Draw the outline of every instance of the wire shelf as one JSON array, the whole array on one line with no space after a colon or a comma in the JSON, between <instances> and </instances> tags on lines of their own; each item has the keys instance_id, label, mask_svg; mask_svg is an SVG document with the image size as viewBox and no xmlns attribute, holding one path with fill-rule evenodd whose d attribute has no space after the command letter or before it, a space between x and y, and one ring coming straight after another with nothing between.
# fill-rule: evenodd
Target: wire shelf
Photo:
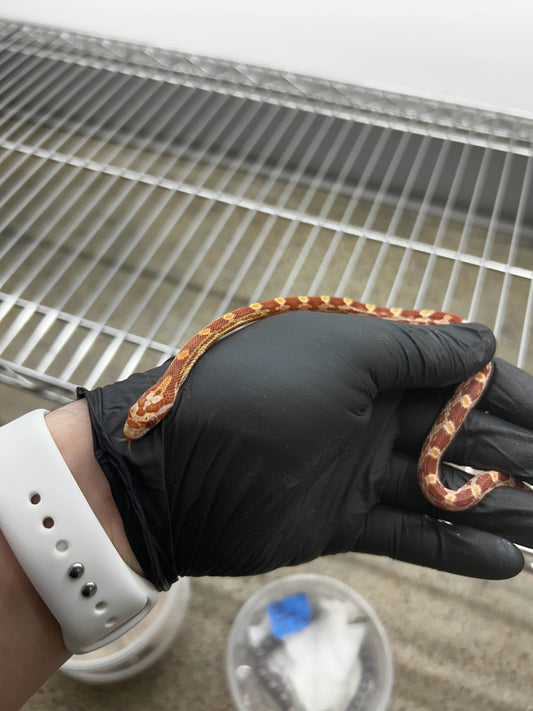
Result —
<instances>
[{"instance_id":1,"label":"wire shelf","mask_svg":"<svg viewBox=\"0 0 533 711\"><path fill-rule=\"evenodd\" d=\"M527 119L205 58L30 25L0 21L0 381L43 391L60 402L72 398L74 383L92 387L155 365L176 352L187 337L223 312L258 299L301 293L329 293L390 306L443 308L491 325L499 338L499 354L525 368L532 368L531 319L533 304L533 201L531 195L532 122Z\"/></svg>"}]
</instances>

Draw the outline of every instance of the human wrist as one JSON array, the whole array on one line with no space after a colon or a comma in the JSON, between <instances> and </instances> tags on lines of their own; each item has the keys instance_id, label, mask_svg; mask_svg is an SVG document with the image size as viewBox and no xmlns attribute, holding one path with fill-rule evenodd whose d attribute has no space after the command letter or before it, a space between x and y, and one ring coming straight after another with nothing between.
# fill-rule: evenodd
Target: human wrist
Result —
<instances>
[{"instance_id":1,"label":"human wrist","mask_svg":"<svg viewBox=\"0 0 533 711\"><path fill-rule=\"evenodd\" d=\"M43 421L35 433L32 427L6 430L2 451L5 471L5 495L3 524L0 533L0 610L4 611L0 628L0 682L3 692L1 707L7 711L16 711L68 658L74 647L65 643L63 622L70 624L73 615L62 616L61 602L52 609L49 604L59 598L43 595L54 576L51 572L57 560L36 553L35 565L28 566L27 552L32 550L31 533L24 522L27 518L28 506L20 508L16 494L20 487L16 464L18 452L21 459L20 472L24 482L38 481L42 473L45 492L61 497L63 484L67 486L70 474L77 484L78 499L85 498L101 527L86 537L90 549L94 533L100 533L98 540L109 538L115 557L120 556L129 567L141 571L126 539L120 516L109 491L106 478L94 460L91 431L86 404L82 402L65 406L46 416L46 425L59 452L55 451L47 436L39 437L43 432ZM62 520L72 520L74 508L63 512ZM42 536L37 535L35 545L42 553ZM27 422L38 423L38 418L29 413ZM106 579L99 588L106 594ZM121 587L115 596L122 602ZM21 522L17 531L17 516L21 513ZM82 624L87 617L82 614L79 618ZM61 456L67 466L60 466ZM49 479L50 465L54 476ZM72 543L80 543L78 535ZM98 550L95 558L100 566ZM53 462L59 465L55 473ZM109 561L109 550L104 557ZM33 460L36 466L27 465ZM19 433L12 439L12 432ZM48 452L50 456L40 457Z\"/></svg>"},{"instance_id":2,"label":"human wrist","mask_svg":"<svg viewBox=\"0 0 533 711\"><path fill-rule=\"evenodd\" d=\"M93 453L93 444L88 406L85 400L77 400L49 413L45 417L45 422L56 445L72 475L108 537L125 563L138 574L143 575L141 567L135 556L127 538L119 511L114 501L108 481Z\"/></svg>"}]
</instances>

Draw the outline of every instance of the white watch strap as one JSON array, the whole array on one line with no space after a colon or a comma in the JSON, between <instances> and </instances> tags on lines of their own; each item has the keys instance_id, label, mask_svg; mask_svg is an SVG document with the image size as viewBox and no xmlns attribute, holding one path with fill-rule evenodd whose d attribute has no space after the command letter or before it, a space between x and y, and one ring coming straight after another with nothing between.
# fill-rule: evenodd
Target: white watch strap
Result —
<instances>
[{"instance_id":1,"label":"white watch strap","mask_svg":"<svg viewBox=\"0 0 533 711\"><path fill-rule=\"evenodd\" d=\"M85 653L109 643L130 629L148 613L157 600L157 591L153 585L130 569L120 556L96 517L58 450L44 420L45 410L36 410L0 428L0 528L26 574L60 625L65 645L72 653Z\"/></svg>"}]
</instances>

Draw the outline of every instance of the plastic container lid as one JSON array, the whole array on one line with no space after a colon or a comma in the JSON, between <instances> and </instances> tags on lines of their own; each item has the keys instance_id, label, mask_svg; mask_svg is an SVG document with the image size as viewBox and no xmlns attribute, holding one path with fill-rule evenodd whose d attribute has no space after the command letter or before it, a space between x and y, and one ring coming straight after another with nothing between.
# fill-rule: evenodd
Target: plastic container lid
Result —
<instances>
[{"instance_id":1,"label":"plastic container lid","mask_svg":"<svg viewBox=\"0 0 533 711\"><path fill-rule=\"evenodd\" d=\"M190 594L190 583L188 578L182 578L172 586L168 592L160 593L156 604L147 616L135 627L117 640L95 651L82 655L74 655L61 667L61 671L66 675L83 682L96 685L118 682L135 676L157 661L168 649L182 625L187 610Z\"/></svg>"},{"instance_id":2,"label":"plastic container lid","mask_svg":"<svg viewBox=\"0 0 533 711\"><path fill-rule=\"evenodd\" d=\"M329 577L318 575L292 575L275 581L258 590L242 607L235 620L228 639L226 660L228 680L234 703L239 711L376 711L384 711L389 703L393 680L392 652L384 628L371 606L349 586Z\"/></svg>"}]
</instances>

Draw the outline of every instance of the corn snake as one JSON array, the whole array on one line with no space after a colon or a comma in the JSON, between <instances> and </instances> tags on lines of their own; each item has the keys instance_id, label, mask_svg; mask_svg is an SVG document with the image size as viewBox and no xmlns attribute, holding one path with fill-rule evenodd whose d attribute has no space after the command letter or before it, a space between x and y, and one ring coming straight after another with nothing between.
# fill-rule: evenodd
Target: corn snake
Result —
<instances>
[{"instance_id":1,"label":"corn snake","mask_svg":"<svg viewBox=\"0 0 533 711\"><path fill-rule=\"evenodd\" d=\"M273 299L239 308L215 320L192 337L179 352L159 380L142 395L130 409L123 433L127 441L141 438L161 421L172 407L179 389L202 354L223 336L246 324L277 314L290 311L310 311L365 315L392 321L424 325L444 325L464 322L461 317L443 311L390 308L360 303L347 298L323 296L298 296ZM479 400L490 377L491 367L489 362L483 369L460 384L436 420L423 445L418 462L418 481L423 494L430 503L444 510L459 511L471 508L493 489L501 486L529 488L519 480L497 471L486 471L477 474L456 490L448 489L440 482L439 467L444 452L453 439L468 414Z\"/></svg>"}]
</instances>

